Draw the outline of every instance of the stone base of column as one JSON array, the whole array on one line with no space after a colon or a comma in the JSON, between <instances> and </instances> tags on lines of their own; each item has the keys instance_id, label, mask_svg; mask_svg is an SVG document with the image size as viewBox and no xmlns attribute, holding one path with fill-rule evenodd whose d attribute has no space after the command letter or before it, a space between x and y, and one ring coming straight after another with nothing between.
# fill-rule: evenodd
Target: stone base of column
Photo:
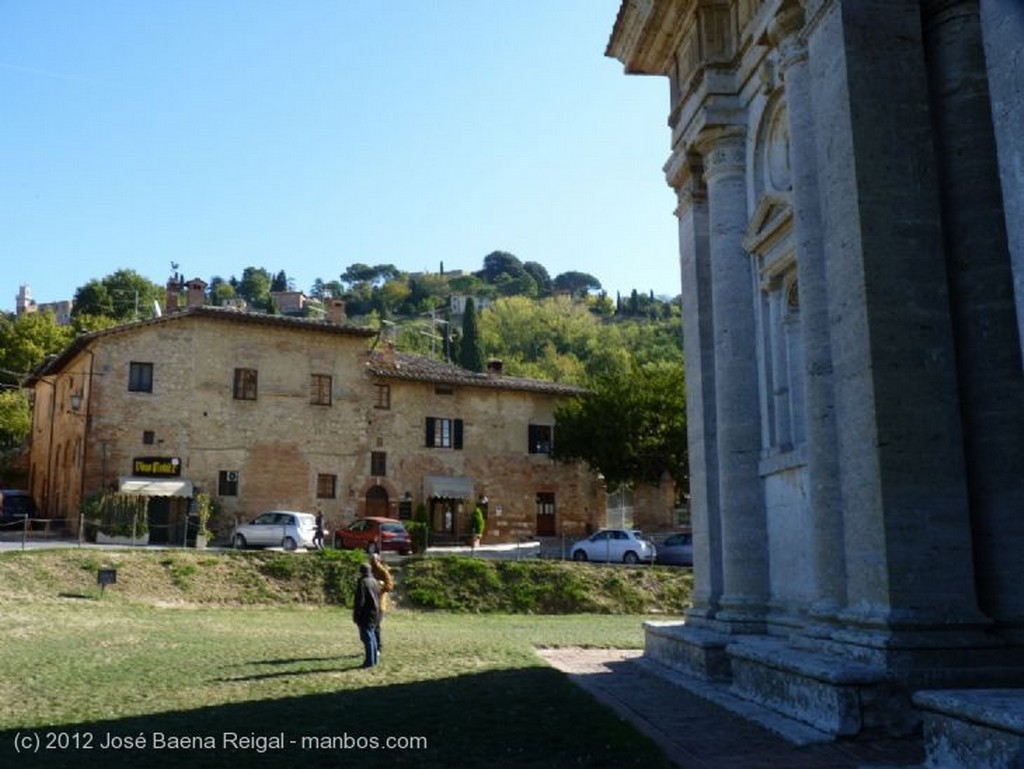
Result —
<instances>
[{"instance_id":1,"label":"stone base of column","mask_svg":"<svg viewBox=\"0 0 1024 769\"><path fill-rule=\"evenodd\" d=\"M645 656L673 670L708 681L728 681L731 677L730 663L725 651L731 637L689 623L675 622L645 622L644 626L645 632Z\"/></svg>"},{"instance_id":2,"label":"stone base of column","mask_svg":"<svg viewBox=\"0 0 1024 769\"><path fill-rule=\"evenodd\" d=\"M910 641L909 633L890 634L886 642L879 633L871 639L878 645L867 655L863 646L835 639L843 630L826 639L797 635L787 639L763 634L747 635L717 631L718 618L688 617L686 622L645 622L645 659L694 681L697 692L715 701L731 698L806 727L828 739L879 735L900 736L915 733L921 726L921 713L912 700L913 691L929 688L1024 686L1024 671L1019 665L1019 651L977 631L919 632L913 646L900 646ZM742 712L743 704L731 709Z\"/></svg>"},{"instance_id":3,"label":"stone base of column","mask_svg":"<svg viewBox=\"0 0 1024 769\"><path fill-rule=\"evenodd\" d=\"M902 688L894 675L883 667L849 660L838 656L795 648L782 639L745 637L727 647L732 677L732 693L813 727L835 738L876 733L896 736L912 734L921 722L911 706L909 692Z\"/></svg>"},{"instance_id":4,"label":"stone base of column","mask_svg":"<svg viewBox=\"0 0 1024 769\"><path fill-rule=\"evenodd\" d=\"M767 616L768 610L764 597L737 595L725 595L720 600L720 610L715 614L713 628L720 632L731 635L754 634L764 634L767 630Z\"/></svg>"},{"instance_id":5,"label":"stone base of column","mask_svg":"<svg viewBox=\"0 0 1024 769\"><path fill-rule=\"evenodd\" d=\"M973 769L1017 766L1024 753L1024 689L998 689L994 690L955 690L921 691L914 695L913 702L923 714L926 765L946 767L950 769Z\"/></svg>"}]
</instances>

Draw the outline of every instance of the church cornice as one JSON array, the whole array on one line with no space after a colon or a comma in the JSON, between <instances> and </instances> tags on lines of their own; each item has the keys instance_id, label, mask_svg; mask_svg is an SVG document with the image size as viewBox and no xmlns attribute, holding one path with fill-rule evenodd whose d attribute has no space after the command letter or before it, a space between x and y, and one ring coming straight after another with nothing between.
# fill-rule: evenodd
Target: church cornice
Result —
<instances>
[{"instance_id":1,"label":"church cornice","mask_svg":"<svg viewBox=\"0 0 1024 769\"><path fill-rule=\"evenodd\" d=\"M681 31L685 26L682 20L688 15L692 15L697 0L623 0L605 52L606 56L622 61L627 74L669 75L672 69Z\"/></svg>"}]
</instances>

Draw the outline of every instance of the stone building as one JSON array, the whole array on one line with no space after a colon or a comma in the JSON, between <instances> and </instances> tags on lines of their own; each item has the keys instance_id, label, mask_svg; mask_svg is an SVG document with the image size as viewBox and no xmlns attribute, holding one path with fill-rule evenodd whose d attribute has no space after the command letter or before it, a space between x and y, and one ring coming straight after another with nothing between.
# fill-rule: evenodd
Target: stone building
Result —
<instances>
[{"instance_id":1,"label":"stone building","mask_svg":"<svg viewBox=\"0 0 1024 769\"><path fill-rule=\"evenodd\" d=\"M1024 685L1024 386L1021 339L1024 299L1024 3L1007 0L623 0L606 50L631 72L667 78L671 151L663 171L677 194L695 554L695 596L684 626L647 628L647 654L708 679L729 683L731 693L832 736L917 729L923 715L932 751L942 740L934 736L964 713L997 712L1011 692L978 691L978 687ZM970 689L945 697L921 692L936 688Z\"/></svg>"},{"instance_id":2,"label":"stone building","mask_svg":"<svg viewBox=\"0 0 1024 769\"><path fill-rule=\"evenodd\" d=\"M581 533L603 513L603 487L584 467L553 462L548 454L553 436L555 403L582 391L571 386L503 376L499 370L479 375L433 361L372 348L375 332L343 322L343 303L330 307L326 322L262 315L202 306L203 285L190 281L189 303L159 317L81 336L31 378L35 404L31 456L31 487L45 516L64 519L76 530L81 500L109 489L148 497L149 541L177 543L185 537L185 519L195 492L211 493L223 509L225 527L267 509L322 510L331 528L368 514L409 518L421 503L430 511L435 538L458 539L465 535L471 506L484 504L489 520L487 540L511 540L554 532Z\"/></svg>"},{"instance_id":3,"label":"stone building","mask_svg":"<svg viewBox=\"0 0 1024 769\"><path fill-rule=\"evenodd\" d=\"M70 324L73 305L73 300L64 300L46 303L37 303L32 296L31 288L26 284L21 284L16 299L16 313L19 317L24 314L51 312L58 325L65 326Z\"/></svg>"}]
</instances>

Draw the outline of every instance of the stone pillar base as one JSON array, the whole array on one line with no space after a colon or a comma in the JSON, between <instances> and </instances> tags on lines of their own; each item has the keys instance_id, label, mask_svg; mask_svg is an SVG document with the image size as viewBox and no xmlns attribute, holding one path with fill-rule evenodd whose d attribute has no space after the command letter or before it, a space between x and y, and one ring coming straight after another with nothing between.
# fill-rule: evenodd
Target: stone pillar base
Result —
<instances>
[{"instance_id":1,"label":"stone pillar base","mask_svg":"<svg viewBox=\"0 0 1024 769\"><path fill-rule=\"evenodd\" d=\"M948 769L1011 769L1019 766L1024 752L1024 689L990 689L986 690L944 690L922 691L914 694L913 701L923 714L926 766Z\"/></svg>"},{"instance_id":2,"label":"stone pillar base","mask_svg":"<svg viewBox=\"0 0 1024 769\"><path fill-rule=\"evenodd\" d=\"M920 723L911 706L909 695L892 674L883 667L852 661L842 657L794 648L781 639L766 637L743 637L727 647L732 677L732 693L758 703L788 717L810 725L834 737L876 733L898 736L912 733Z\"/></svg>"},{"instance_id":3,"label":"stone pillar base","mask_svg":"<svg viewBox=\"0 0 1024 769\"><path fill-rule=\"evenodd\" d=\"M722 633L702 623L646 622L644 658L686 678L706 683L697 692L733 709L726 697L751 704L830 739L857 736L905 736L921 729L921 713L912 700L914 690L939 686L1024 686L1024 674L1010 663L1013 650L1002 648L891 649L884 660L862 659L847 645L833 641L814 646L816 640ZM787 731L801 735L798 740L808 740L799 729L768 727L786 736ZM736 712L744 712L743 705L735 705Z\"/></svg>"},{"instance_id":4,"label":"stone pillar base","mask_svg":"<svg viewBox=\"0 0 1024 769\"><path fill-rule=\"evenodd\" d=\"M730 665L725 649L731 639L727 636L708 630L690 626L679 622L645 622L645 647L644 656L674 670L708 681L729 681L731 676Z\"/></svg>"}]
</instances>

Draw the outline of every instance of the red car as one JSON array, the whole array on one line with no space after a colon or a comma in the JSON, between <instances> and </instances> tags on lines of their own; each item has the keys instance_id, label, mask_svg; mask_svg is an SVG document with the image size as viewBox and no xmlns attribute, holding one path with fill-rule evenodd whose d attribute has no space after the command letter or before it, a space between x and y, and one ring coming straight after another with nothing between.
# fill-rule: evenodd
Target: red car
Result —
<instances>
[{"instance_id":1,"label":"red car","mask_svg":"<svg viewBox=\"0 0 1024 769\"><path fill-rule=\"evenodd\" d=\"M334 535L334 547L340 549L362 549L369 553L385 551L396 551L403 555L409 554L412 550L412 540L407 530L399 520L381 517L367 517L358 519L346 527L337 530Z\"/></svg>"}]
</instances>

